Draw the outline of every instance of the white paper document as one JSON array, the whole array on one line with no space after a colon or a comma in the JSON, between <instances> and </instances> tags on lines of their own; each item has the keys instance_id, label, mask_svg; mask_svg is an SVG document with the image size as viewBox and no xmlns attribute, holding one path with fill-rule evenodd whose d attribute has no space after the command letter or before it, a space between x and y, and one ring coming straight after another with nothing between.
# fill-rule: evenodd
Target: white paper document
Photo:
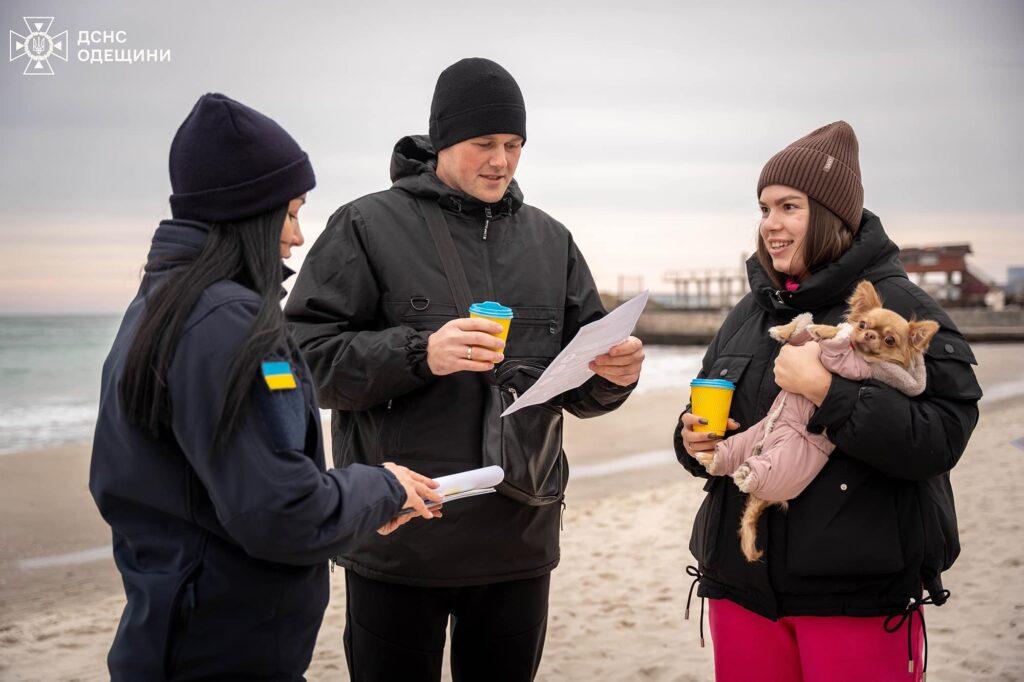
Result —
<instances>
[{"instance_id":1,"label":"white paper document","mask_svg":"<svg viewBox=\"0 0 1024 682\"><path fill-rule=\"evenodd\" d=\"M582 327L573 339L552 362L537 381L502 413L502 418L528 406L541 404L562 393L580 386L595 374L589 367L590 362L609 351L612 347L624 341L632 334L648 300L649 292L645 291L622 304L603 318Z\"/></svg>"},{"instance_id":2,"label":"white paper document","mask_svg":"<svg viewBox=\"0 0 1024 682\"><path fill-rule=\"evenodd\" d=\"M444 498L444 504L468 497L496 492L495 487L504 480L504 470L498 466L490 466L484 468L476 469L445 476L433 478L440 486L436 489ZM401 515L414 513L413 509L407 508L402 510ZM427 506L431 508L438 506L436 503L431 503Z\"/></svg>"}]
</instances>

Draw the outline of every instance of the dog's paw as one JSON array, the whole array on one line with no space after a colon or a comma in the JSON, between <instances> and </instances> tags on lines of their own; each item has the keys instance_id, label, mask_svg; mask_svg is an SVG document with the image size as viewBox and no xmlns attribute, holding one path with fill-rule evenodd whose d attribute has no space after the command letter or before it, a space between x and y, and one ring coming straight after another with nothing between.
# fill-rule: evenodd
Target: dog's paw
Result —
<instances>
[{"instance_id":1,"label":"dog's paw","mask_svg":"<svg viewBox=\"0 0 1024 682\"><path fill-rule=\"evenodd\" d=\"M811 324L806 327L806 331L810 334L812 338L817 340L829 338L832 334L832 328L827 325Z\"/></svg>"},{"instance_id":2,"label":"dog's paw","mask_svg":"<svg viewBox=\"0 0 1024 682\"><path fill-rule=\"evenodd\" d=\"M770 327L768 330L769 337L780 343L784 343L788 340L791 329L791 325L787 324L788 325L782 325Z\"/></svg>"},{"instance_id":3,"label":"dog's paw","mask_svg":"<svg viewBox=\"0 0 1024 682\"><path fill-rule=\"evenodd\" d=\"M709 452L700 452L696 453L695 457L706 470L713 475L714 456L715 454L713 450Z\"/></svg>"},{"instance_id":4,"label":"dog's paw","mask_svg":"<svg viewBox=\"0 0 1024 682\"><path fill-rule=\"evenodd\" d=\"M749 493L755 486L757 478L750 467L745 462L733 473L732 477L736 485L742 492Z\"/></svg>"},{"instance_id":5,"label":"dog's paw","mask_svg":"<svg viewBox=\"0 0 1024 682\"><path fill-rule=\"evenodd\" d=\"M796 316L792 321L795 327L795 331L799 331L805 329L813 323L813 315L809 312L805 312Z\"/></svg>"}]
</instances>

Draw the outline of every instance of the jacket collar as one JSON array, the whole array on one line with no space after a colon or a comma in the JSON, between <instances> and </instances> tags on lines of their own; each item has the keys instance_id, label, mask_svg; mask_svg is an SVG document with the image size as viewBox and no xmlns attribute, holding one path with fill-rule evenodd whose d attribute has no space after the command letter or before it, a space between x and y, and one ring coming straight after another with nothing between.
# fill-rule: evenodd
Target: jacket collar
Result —
<instances>
[{"instance_id":1,"label":"jacket collar","mask_svg":"<svg viewBox=\"0 0 1024 682\"><path fill-rule=\"evenodd\" d=\"M486 209L490 209L493 216L505 216L514 214L523 204L523 195L516 181L512 180L503 198L498 202L489 204L448 186L437 177L436 170L437 156L427 136L417 135L404 137L396 143L391 161L390 172L394 187L405 190L418 197L435 198L443 208L459 213L476 216L483 216Z\"/></svg>"},{"instance_id":2,"label":"jacket collar","mask_svg":"<svg viewBox=\"0 0 1024 682\"><path fill-rule=\"evenodd\" d=\"M810 274L795 292L780 290L775 286L754 255L746 261L749 286L758 303L765 309L789 313L820 310L843 303L858 281L865 279L875 282L891 276L906 276L905 271L899 260L899 248L887 236L879 218L869 211L864 210L860 228L850 248L835 261L827 264Z\"/></svg>"},{"instance_id":3,"label":"jacket collar","mask_svg":"<svg viewBox=\"0 0 1024 682\"><path fill-rule=\"evenodd\" d=\"M189 262L198 254L209 235L210 225L200 222L181 219L162 220L153 235L145 269L147 275L161 273L172 268ZM282 283L293 276L296 272L282 262Z\"/></svg>"}]
</instances>

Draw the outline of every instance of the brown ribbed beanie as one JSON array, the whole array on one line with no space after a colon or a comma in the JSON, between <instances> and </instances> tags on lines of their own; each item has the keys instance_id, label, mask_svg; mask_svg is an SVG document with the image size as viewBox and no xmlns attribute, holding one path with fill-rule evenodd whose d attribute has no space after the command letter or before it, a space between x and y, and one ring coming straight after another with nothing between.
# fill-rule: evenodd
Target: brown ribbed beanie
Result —
<instances>
[{"instance_id":1,"label":"brown ribbed beanie","mask_svg":"<svg viewBox=\"0 0 1024 682\"><path fill-rule=\"evenodd\" d=\"M759 197L764 187L776 184L785 185L800 190L835 214L856 233L859 228L863 207L863 195L858 156L858 143L852 127L844 121L838 121L822 127L794 142L771 158L763 168L758 182L757 193Z\"/></svg>"}]
</instances>

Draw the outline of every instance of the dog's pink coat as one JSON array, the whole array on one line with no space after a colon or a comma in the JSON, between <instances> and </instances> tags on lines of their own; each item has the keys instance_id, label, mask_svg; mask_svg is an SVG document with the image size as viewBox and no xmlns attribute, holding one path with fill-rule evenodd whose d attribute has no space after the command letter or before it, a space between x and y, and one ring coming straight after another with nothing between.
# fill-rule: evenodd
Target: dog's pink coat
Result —
<instances>
[{"instance_id":1,"label":"dog's pink coat","mask_svg":"<svg viewBox=\"0 0 1024 682\"><path fill-rule=\"evenodd\" d=\"M715 475L732 475L740 465L746 463L751 469L748 492L765 501L787 501L799 495L821 470L835 447L824 434L809 433L806 427L817 407L803 396L780 391L768 412L768 416L744 432L730 437L717 445L713 467ZM838 337L819 341L821 364L831 372L855 381L872 378L872 366L851 348L849 337ZM760 454L751 456L755 446L764 439Z\"/></svg>"}]
</instances>

